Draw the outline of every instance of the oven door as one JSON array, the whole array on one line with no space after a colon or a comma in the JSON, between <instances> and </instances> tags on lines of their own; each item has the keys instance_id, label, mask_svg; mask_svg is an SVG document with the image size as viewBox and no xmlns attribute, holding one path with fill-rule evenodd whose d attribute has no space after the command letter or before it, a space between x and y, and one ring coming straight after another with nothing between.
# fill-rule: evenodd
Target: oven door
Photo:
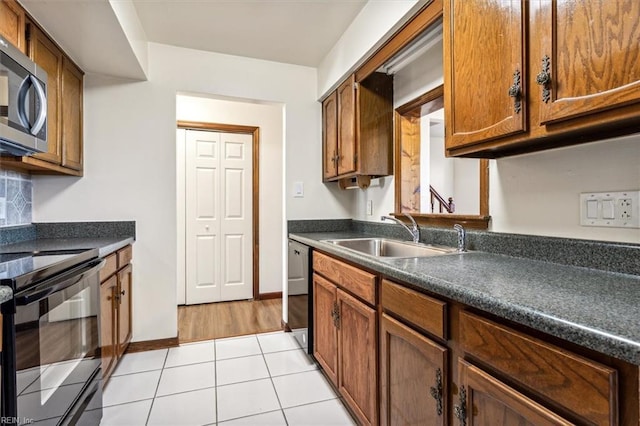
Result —
<instances>
[{"instance_id":1,"label":"oven door","mask_svg":"<svg viewBox=\"0 0 640 426\"><path fill-rule=\"evenodd\" d=\"M17 412L18 418L31 422L47 420L47 424L64 423L68 417L77 415L77 406L87 406L86 400L95 397L96 380L100 379L99 310L99 278L97 273L104 261L94 260L74 274L70 273L56 281L42 284L16 295L15 333ZM101 409L101 401L92 403L90 408Z\"/></svg>"}]
</instances>

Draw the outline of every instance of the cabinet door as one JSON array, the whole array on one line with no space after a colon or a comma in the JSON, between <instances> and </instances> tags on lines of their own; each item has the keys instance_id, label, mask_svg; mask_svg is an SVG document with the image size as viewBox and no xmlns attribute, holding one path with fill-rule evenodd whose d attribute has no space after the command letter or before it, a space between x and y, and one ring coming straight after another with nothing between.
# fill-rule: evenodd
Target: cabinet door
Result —
<instances>
[{"instance_id":1,"label":"cabinet door","mask_svg":"<svg viewBox=\"0 0 640 426\"><path fill-rule=\"evenodd\" d=\"M62 72L63 60L63 54L39 28L30 23L29 26L30 30L29 43L29 57L46 71L48 76L47 85L47 135L48 149L46 153L36 154L32 157L56 164L61 164L62 151L59 122L60 120L60 76Z\"/></svg>"},{"instance_id":2,"label":"cabinet door","mask_svg":"<svg viewBox=\"0 0 640 426\"><path fill-rule=\"evenodd\" d=\"M526 87L527 75L525 55L526 46L524 8L527 2L523 0L492 1L488 0L446 0L444 4L444 64L446 143L448 149L490 140L526 131Z\"/></svg>"},{"instance_id":3,"label":"cabinet door","mask_svg":"<svg viewBox=\"0 0 640 426\"><path fill-rule=\"evenodd\" d=\"M446 382L447 374L446 362L448 350L383 313L380 326L381 346L380 379L381 397L381 425L413 425L417 426L428 425L447 425L447 397L448 387Z\"/></svg>"},{"instance_id":4,"label":"cabinet door","mask_svg":"<svg viewBox=\"0 0 640 426\"><path fill-rule=\"evenodd\" d=\"M65 57L63 63L61 89L62 96L61 121L62 166L72 169L81 171L83 166L83 125L82 118L83 110L82 106L83 100L83 74L72 62Z\"/></svg>"},{"instance_id":5,"label":"cabinet door","mask_svg":"<svg viewBox=\"0 0 640 426\"><path fill-rule=\"evenodd\" d=\"M329 97L324 100L323 104L323 179L326 180L336 176L337 172L338 144L338 136L337 95L334 91Z\"/></svg>"},{"instance_id":6,"label":"cabinet door","mask_svg":"<svg viewBox=\"0 0 640 426\"><path fill-rule=\"evenodd\" d=\"M337 301L336 297L337 288L334 284L318 275L314 273L313 278L313 288L314 292L313 296L314 336L314 356L322 367L329 378L336 386L338 383L338 368L337 329L334 323L334 319L337 311Z\"/></svg>"},{"instance_id":7,"label":"cabinet door","mask_svg":"<svg viewBox=\"0 0 640 426\"><path fill-rule=\"evenodd\" d=\"M357 117L356 102L355 75L353 75L337 88L338 134L338 175L344 174L356 171L357 142L356 127L356 115Z\"/></svg>"},{"instance_id":8,"label":"cabinet door","mask_svg":"<svg viewBox=\"0 0 640 426\"><path fill-rule=\"evenodd\" d=\"M4 37L6 41L12 44L20 50L26 53L25 33L25 13L21 6L14 0L2 0L0 3L0 36Z\"/></svg>"},{"instance_id":9,"label":"cabinet door","mask_svg":"<svg viewBox=\"0 0 640 426\"><path fill-rule=\"evenodd\" d=\"M460 359L458 363L459 379L459 388L458 397L454 406L454 412L460 425L476 426L517 425L522 426L571 425L572 423L564 419L522 394L516 391L482 370Z\"/></svg>"},{"instance_id":10,"label":"cabinet door","mask_svg":"<svg viewBox=\"0 0 640 426\"><path fill-rule=\"evenodd\" d=\"M540 33L532 34L532 40L540 41L543 58L531 58L531 63L543 83L531 94L542 98L540 117L541 123L548 123L640 102L640 58L638 54L640 3L636 0L597 1L593 0L567 1L544 1L540 2Z\"/></svg>"},{"instance_id":11,"label":"cabinet door","mask_svg":"<svg viewBox=\"0 0 640 426\"><path fill-rule=\"evenodd\" d=\"M377 424L377 409L376 405L377 383L377 364L376 360L377 344L376 311L338 288L337 297L339 309L338 328L338 359L339 371L338 375L340 392L363 425Z\"/></svg>"},{"instance_id":12,"label":"cabinet door","mask_svg":"<svg viewBox=\"0 0 640 426\"><path fill-rule=\"evenodd\" d=\"M123 355L132 337L132 265L127 265L125 268L118 272L118 297L119 301L118 310L118 357Z\"/></svg>"},{"instance_id":13,"label":"cabinet door","mask_svg":"<svg viewBox=\"0 0 640 426\"><path fill-rule=\"evenodd\" d=\"M100 284L100 341L101 347L102 369L103 378L107 380L116 364L117 356L116 352L117 332L117 306L116 302L117 286L117 278L114 274L112 277Z\"/></svg>"}]
</instances>

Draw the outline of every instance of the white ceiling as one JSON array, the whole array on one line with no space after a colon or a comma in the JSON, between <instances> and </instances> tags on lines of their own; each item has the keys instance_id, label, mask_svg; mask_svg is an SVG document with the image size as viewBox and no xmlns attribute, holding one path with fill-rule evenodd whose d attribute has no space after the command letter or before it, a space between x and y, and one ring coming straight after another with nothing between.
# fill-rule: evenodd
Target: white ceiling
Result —
<instances>
[{"instance_id":1,"label":"white ceiling","mask_svg":"<svg viewBox=\"0 0 640 426\"><path fill-rule=\"evenodd\" d=\"M19 0L29 13L34 17L84 71L139 80L147 79L146 41L287 63L317 67L368 0Z\"/></svg>"},{"instance_id":2,"label":"white ceiling","mask_svg":"<svg viewBox=\"0 0 640 426\"><path fill-rule=\"evenodd\" d=\"M149 41L189 48L294 64L315 67L319 64L368 0L133 0L140 21Z\"/></svg>"}]
</instances>

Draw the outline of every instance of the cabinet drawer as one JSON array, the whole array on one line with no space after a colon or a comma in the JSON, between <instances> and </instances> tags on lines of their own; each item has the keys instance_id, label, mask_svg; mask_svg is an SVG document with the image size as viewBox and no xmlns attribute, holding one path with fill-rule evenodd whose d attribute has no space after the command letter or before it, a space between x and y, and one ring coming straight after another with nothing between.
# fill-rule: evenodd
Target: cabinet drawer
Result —
<instances>
[{"instance_id":1,"label":"cabinet drawer","mask_svg":"<svg viewBox=\"0 0 640 426\"><path fill-rule=\"evenodd\" d=\"M118 268L117 265L117 257L116 253L108 255L105 259L105 266L101 269L99 274L100 278L100 282L103 282L113 274L115 273Z\"/></svg>"},{"instance_id":2,"label":"cabinet drawer","mask_svg":"<svg viewBox=\"0 0 640 426\"><path fill-rule=\"evenodd\" d=\"M123 267L131 262L132 258L132 247L133 246L129 245L117 251L118 269Z\"/></svg>"},{"instance_id":3,"label":"cabinet drawer","mask_svg":"<svg viewBox=\"0 0 640 426\"><path fill-rule=\"evenodd\" d=\"M381 302L383 309L394 313L401 317L405 320L442 339L446 339L446 303L389 281L385 279L382 282Z\"/></svg>"},{"instance_id":4,"label":"cabinet drawer","mask_svg":"<svg viewBox=\"0 0 640 426\"><path fill-rule=\"evenodd\" d=\"M525 386L595 424L604 425L614 425L618 423L618 413L617 408L618 394L617 371L604 365L592 361L550 344L467 312L462 312L460 320L460 331L462 346L466 352Z\"/></svg>"},{"instance_id":5,"label":"cabinet drawer","mask_svg":"<svg viewBox=\"0 0 640 426\"><path fill-rule=\"evenodd\" d=\"M322 275L357 296L371 304L374 305L376 299L375 295L376 287L375 289L376 276L330 257L314 251L313 254L313 267L314 271Z\"/></svg>"}]
</instances>

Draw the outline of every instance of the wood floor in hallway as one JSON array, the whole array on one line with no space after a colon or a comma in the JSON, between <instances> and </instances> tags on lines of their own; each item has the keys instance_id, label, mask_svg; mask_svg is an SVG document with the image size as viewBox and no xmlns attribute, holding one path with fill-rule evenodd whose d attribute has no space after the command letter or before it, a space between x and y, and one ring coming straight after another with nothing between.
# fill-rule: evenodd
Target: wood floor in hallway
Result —
<instances>
[{"instance_id":1,"label":"wood floor in hallway","mask_svg":"<svg viewBox=\"0 0 640 426\"><path fill-rule=\"evenodd\" d=\"M179 343L182 343L260 333L281 330L282 306L282 299L266 299L257 301L239 301L183 306L179 306L178 315Z\"/></svg>"}]
</instances>

